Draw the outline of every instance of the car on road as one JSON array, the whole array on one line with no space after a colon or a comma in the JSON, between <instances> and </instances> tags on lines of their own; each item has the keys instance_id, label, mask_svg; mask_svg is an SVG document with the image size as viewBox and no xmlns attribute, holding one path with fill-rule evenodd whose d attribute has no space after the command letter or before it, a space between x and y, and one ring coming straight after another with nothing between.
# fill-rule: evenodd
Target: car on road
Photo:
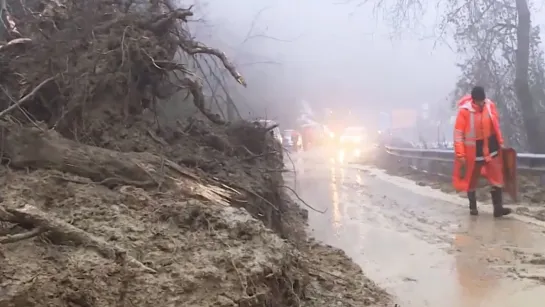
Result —
<instances>
[{"instance_id":1,"label":"car on road","mask_svg":"<svg viewBox=\"0 0 545 307\"><path fill-rule=\"evenodd\" d=\"M287 129L282 132L283 144L284 148L285 148L291 151L299 151L302 147L302 138L300 134L300 133L295 130L291 129Z\"/></svg>"},{"instance_id":2,"label":"car on road","mask_svg":"<svg viewBox=\"0 0 545 307\"><path fill-rule=\"evenodd\" d=\"M349 127L345 129L342 133L339 138L339 144L340 150L349 156L360 157L363 152L373 147L370 143L368 133L365 127Z\"/></svg>"}]
</instances>

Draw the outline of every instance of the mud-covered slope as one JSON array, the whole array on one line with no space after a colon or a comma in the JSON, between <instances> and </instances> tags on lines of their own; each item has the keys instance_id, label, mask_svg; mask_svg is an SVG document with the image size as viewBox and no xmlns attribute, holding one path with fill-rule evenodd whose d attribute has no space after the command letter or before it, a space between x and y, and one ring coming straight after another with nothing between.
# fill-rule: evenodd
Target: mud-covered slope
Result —
<instances>
[{"instance_id":1,"label":"mud-covered slope","mask_svg":"<svg viewBox=\"0 0 545 307\"><path fill-rule=\"evenodd\" d=\"M197 166L191 168L178 165L176 179L167 169L164 176L171 176L158 186L161 165L151 152L121 152L80 144L61 138L53 132L44 132L34 128L8 127L16 132L8 132L6 153L14 157L11 165L2 169L2 249L2 295L0 303L7 306L153 306L159 303L168 306L333 306L363 306L388 303L388 296L362 275L360 270L340 251L313 243L300 236L304 221L299 211L282 192L281 157L278 153L261 155L249 154L231 160L230 151L223 152L205 145L207 137L186 135L177 139L174 146L185 148L185 159L203 159L207 155L191 153L191 144L201 144L199 152L205 152L222 166L205 171ZM224 133L221 137L231 149L245 140L236 140L236 134L230 136ZM148 175L152 178L149 186L141 184L144 180L127 179L128 174ZM148 144L166 142L160 136L148 136ZM106 174L121 174L117 181L109 182ZM278 215L277 220L269 228L264 226L272 220L268 214ZM147 171L133 174L133 164ZM245 126L244 132L253 129L262 134L263 129ZM236 125L224 131L237 131L242 128ZM43 143L32 140L30 136L39 136ZM101 160L102 164L92 164L88 159ZM270 138L265 137L270 147L275 148ZM74 166L72 159L78 159L80 166ZM236 176L236 181L229 181L228 176ZM173 161L165 157L165 166ZM19 142L32 148L27 151ZM134 134L142 133L134 126ZM270 168L274 176L264 171ZM271 205L272 210L261 209Z\"/></svg>"},{"instance_id":2,"label":"mud-covered slope","mask_svg":"<svg viewBox=\"0 0 545 307\"><path fill-rule=\"evenodd\" d=\"M180 51L187 56L206 55L216 57L239 84L247 84L223 53L195 41L183 25L193 13L187 8L175 8L169 0L119 2L62 0L58 1L8 1L10 24L0 48L0 107L0 159L0 306L18 307L199 306L349 306L386 305L390 298L364 277L356 266L340 251L308 242L304 235L304 213L284 194L282 150L266 129L244 121L229 123L207 109L200 79L187 63L174 62L174 55ZM158 99L168 99L179 89L187 90L202 114L173 126L164 126L155 111Z\"/></svg>"}]
</instances>

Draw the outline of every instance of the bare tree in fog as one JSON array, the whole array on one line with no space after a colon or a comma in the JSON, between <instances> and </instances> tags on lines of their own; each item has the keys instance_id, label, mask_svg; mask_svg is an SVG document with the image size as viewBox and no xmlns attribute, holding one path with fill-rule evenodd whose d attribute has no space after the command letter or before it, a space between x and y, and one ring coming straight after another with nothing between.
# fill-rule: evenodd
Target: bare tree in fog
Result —
<instances>
[{"instance_id":1,"label":"bare tree in fog","mask_svg":"<svg viewBox=\"0 0 545 307\"><path fill-rule=\"evenodd\" d=\"M382 11L398 28L415 23L430 9L432 3L441 16L441 21L438 26L439 32L436 39L441 40L445 36L452 33L456 44L456 51L465 58L459 65L462 73L451 98L456 99L467 92L472 85L479 84L485 86L490 94L498 103L504 122L508 123L506 133L514 146L526 148L533 152L545 153L545 138L545 125L542 118L545 108L545 81L543 53L539 48L540 40L540 28L531 26L531 0L443 0L434 2L425 0L364 0L362 4L371 4Z\"/></svg>"},{"instance_id":2,"label":"bare tree in fog","mask_svg":"<svg viewBox=\"0 0 545 307\"><path fill-rule=\"evenodd\" d=\"M539 27L531 27L529 11L526 1L518 0L516 5L507 0L496 1L486 0L474 0L468 5L460 7L457 12L458 16L451 21L455 30L455 38L458 48L458 53L466 55L466 59L460 66L462 74L455 91L457 98L463 93L467 93L471 86L478 83L485 86L498 103L500 111L504 118L506 132L512 144L527 148L534 152L545 152L545 143L536 142L531 140L545 140L545 133L539 115L543 110L544 97L543 90L543 58L542 53L539 49Z\"/></svg>"},{"instance_id":3,"label":"bare tree in fog","mask_svg":"<svg viewBox=\"0 0 545 307\"><path fill-rule=\"evenodd\" d=\"M206 81L205 87L210 95L210 99L216 107L224 109L225 117L230 120L253 117L269 117L268 111L277 114L281 113L280 107L274 102L279 97L266 97L264 89L272 82L278 83L277 74L274 70L281 68L282 64L278 59L267 57L252 50L253 43L258 43L265 40L277 43L288 43L292 41L276 37L267 33L267 29L259 26L262 16L270 7L265 7L258 11L252 18L247 30L240 33L231 33L226 27L219 32L211 31L208 43L224 50L229 50L229 55L251 85L249 88L242 88L230 78L228 70L211 58L207 62L199 61L199 72ZM213 19L204 22L214 24Z\"/></svg>"},{"instance_id":4,"label":"bare tree in fog","mask_svg":"<svg viewBox=\"0 0 545 307\"><path fill-rule=\"evenodd\" d=\"M201 53L196 46L196 52L186 52L180 53L179 62L191 68L201 81L202 90L207 107L226 121L234 121L238 119L251 117L247 112L255 113L252 107L258 107L260 102L255 100L254 92L259 91L259 85L267 80L251 78L256 66L265 65L281 65L277 61L261 57L247 50L246 45L253 40L263 39L286 42L280 39L270 36L264 31L257 29L257 25L260 16L266 9L259 11L256 15L245 36L239 37L234 33L225 35L225 30L220 34L214 33L213 20L206 20L206 6L202 3L198 6L201 17L195 20L195 29L191 29L196 33L205 32L200 30L211 30L211 33L201 33L202 36L208 36L209 45L213 45L220 50L226 50L231 61L225 67L225 54L214 54L220 58L211 57L205 52ZM176 124L178 119L198 114L198 110L192 105L184 102L190 98L188 90L181 90L169 100L161 103L163 116L169 124ZM252 88L248 91L241 91L240 83L246 87L246 80L240 78L232 79L232 70L235 66L243 71L245 76L250 76ZM225 43L226 42L240 41L235 46ZM254 101L244 102L249 97ZM178 78L174 74L173 79Z\"/></svg>"}]
</instances>

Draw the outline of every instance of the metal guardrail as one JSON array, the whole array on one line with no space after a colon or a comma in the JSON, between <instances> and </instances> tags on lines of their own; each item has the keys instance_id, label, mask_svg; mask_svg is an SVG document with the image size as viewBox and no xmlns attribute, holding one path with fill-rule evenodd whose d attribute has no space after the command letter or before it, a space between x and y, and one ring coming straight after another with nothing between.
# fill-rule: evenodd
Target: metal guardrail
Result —
<instances>
[{"instance_id":1,"label":"metal guardrail","mask_svg":"<svg viewBox=\"0 0 545 307\"><path fill-rule=\"evenodd\" d=\"M410 159L452 163L454 159L454 151L446 149L428 149L404 148L385 146L386 152L391 155ZM518 169L537 172L545 172L545 154L517 153L517 165Z\"/></svg>"}]
</instances>

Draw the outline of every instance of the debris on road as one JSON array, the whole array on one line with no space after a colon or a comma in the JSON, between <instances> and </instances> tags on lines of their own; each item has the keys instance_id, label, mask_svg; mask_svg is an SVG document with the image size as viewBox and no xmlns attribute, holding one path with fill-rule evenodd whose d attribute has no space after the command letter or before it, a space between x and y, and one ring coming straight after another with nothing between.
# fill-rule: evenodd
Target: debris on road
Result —
<instances>
[{"instance_id":1,"label":"debris on road","mask_svg":"<svg viewBox=\"0 0 545 307\"><path fill-rule=\"evenodd\" d=\"M245 85L245 81L222 52L193 41L181 25L193 14L190 9L175 9L169 1L113 3L101 1L62 1L13 5L11 15L17 28L0 48L2 155L1 177L0 238L1 305L19 307L42 306L194 306L383 306L390 303L389 296L368 280L348 257L338 250L306 241L302 211L284 194L282 173L283 163L281 150L264 129L247 122L227 123L206 108L200 84L188 67L172 61L179 48L189 55L206 54L217 57L238 82ZM174 128L161 126L153 110L157 99L166 99L180 87L188 88L203 117L196 116ZM178 84L170 84L175 74Z\"/></svg>"}]
</instances>

